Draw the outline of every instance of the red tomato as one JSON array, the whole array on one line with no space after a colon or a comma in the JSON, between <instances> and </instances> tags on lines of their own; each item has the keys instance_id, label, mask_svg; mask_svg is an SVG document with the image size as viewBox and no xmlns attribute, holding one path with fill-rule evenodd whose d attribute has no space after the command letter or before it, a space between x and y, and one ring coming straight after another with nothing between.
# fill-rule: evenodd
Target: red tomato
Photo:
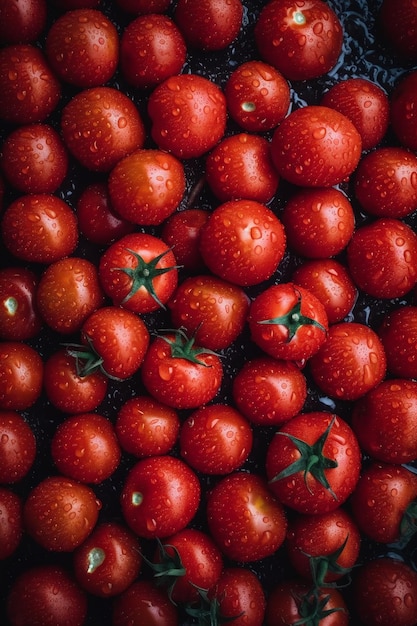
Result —
<instances>
[{"instance_id":1,"label":"red tomato","mask_svg":"<svg viewBox=\"0 0 417 626\"><path fill-rule=\"evenodd\" d=\"M137 457L143 457L167 454L175 446L180 428L180 421L177 411L147 396L136 396L126 400L119 409L115 425L115 430L119 443L123 450Z\"/></svg>"},{"instance_id":2,"label":"red tomato","mask_svg":"<svg viewBox=\"0 0 417 626\"><path fill-rule=\"evenodd\" d=\"M201 230L200 239L200 251L207 267L220 278L241 286L249 286L257 284L271 277L276 270L285 253L285 233L283 225L277 216L264 204L251 200L241 199L223 203L213 210L207 222Z\"/></svg>"},{"instance_id":3,"label":"red tomato","mask_svg":"<svg viewBox=\"0 0 417 626\"><path fill-rule=\"evenodd\" d=\"M343 34L343 28L336 13L324 2L320 0L274 0L267 3L261 12L255 26L254 34L257 47L262 59L277 68L289 80L304 80L318 77L330 71L336 64L342 50Z\"/></svg>"},{"instance_id":4,"label":"red tomato","mask_svg":"<svg viewBox=\"0 0 417 626\"><path fill-rule=\"evenodd\" d=\"M248 320L252 339L265 353L277 359L290 359L302 363L313 356L326 341L328 328L327 316L323 305L313 293L293 283L279 283L268 287L253 299L250 308Z\"/></svg>"},{"instance_id":5,"label":"red tomato","mask_svg":"<svg viewBox=\"0 0 417 626\"><path fill-rule=\"evenodd\" d=\"M274 132L271 142L271 153L273 162L280 176L289 182L304 187L331 187L349 179L358 164L362 150L362 141L359 133L353 124L346 116L331 108L318 105L307 105L291 112L280 124Z\"/></svg>"},{"instance_id":6,"label":"red tomato","mask_svg":"<svg viewBox=\"0 0 417 626\"><path fill-rule=\"evenodd\" d=\"M29 43L33 42L40 36L46 25L47 11L47 5L46 0L17 0L11 3L5 2L0 7L0 40L1 44L10 44Z\"/></svg>"},{"instance_id":7,"label":"red tomato","mask_svg":"<svg viewBox=\"0 0 417 626\"><path fill-rule=\"evenodd\" d=\"M115 73L119 58L119 37L115 25L100 10L85 8L65 12L54 21L47 32L45 47L46 56L51 67L60 80L82 88L93 87L103 85L109 81Z\"/></svg>"},{"instance_id":8,"label":"red tomato","mask_svg":"<svg viewBox=\"0 0 417 626\"><path fill-rule=\"evenodd\" d=\"M275 553L284 541L287 528L287 521L284 508L274 496L260 475L246 472L236 472L223 477L208 494L206 513L208 523L211 534L225 555L230 559L241 562L250 562L260 560Z\"/></svg>"},{"instance_id":9,"label":"red tomato","mask_svg":"<svg viewBox=\"0 0 417 626\"><path fill-rule=\"evenodd\" d=\"M366 79L355 77L340 81L331 87L323 96L321 100L321 105L333 108L343 114L351 120L361 135L363 150L369 150L379 144L385 135L388 128L390 107L388 96L380 86Z\"/></svg>"},{"instance_id":10,"label":"red tomato","mask_svg":"<svg viewBox=\"0 0 417 626\"><path fill-rule=\"evenodd\" d=\"M340 322L330 326L326 342L312 358L309 362L310 371L314 381L320 389L333 398L344 400L356 400L381 382L386 374L386 358L383 346L376 332L364 324L356 322Z\"/></svg>"},{"instance_id":11,"label":"red tomato","mask_svg":"<svg viewBox=\"0 0 417 626\"><path fill-rule=\"evenodd\" d=\"M209 51L223 50L234 41L240 30L243 14L243 7L240 0L230 0L226 3L215 0L201 0L197 3L190 0L179 0L174 13L174 18L183 35L189 47Z\"/></svg>"},{"instance_id":12,"label":"red tomato","mask_svg":"<svg viewBox=\"0 0 417 626\"><path fill-rule=\"evenodd\" d=\"M223 569L222 573L216 584L209 592L209 597L218 603L218 613L223 616L223 620L229 619L233 622L234 626L262 626L264 618L266 605L266 597L260 581L254 572L248 568L234 567L229 566Z\"/></svg>"},{"instance_id":13,"label":"red tomato","mask_svg":"<svg viewBox=\"0 0 417 626\"><path fill-rule=\"evenodd\" d=\"M214 350L219 350L230 346L239 336L245 326L250 300L242 288L238 286L211 275L199 275L186 278L176 290L168 305L174 327L184 327L186 331L193 334L198 345Z\"/></svg>"},{"instance_id":14,"label":"red tomato","mask_svg":"<svg viewBox=\"0 0 417 626\"><path fill-rule=\"evenodd\" d=\"M22 341L33 338L38 334L42 327L42 320L38 311L36 301L36 292L38 284L38 277L32 270L22 267L9 267L0 269L0 339L5 340Z\"/></svg>"},{"instance_id":15,"label":"red tomato","mask_svg":"<svg viewBox=\"0 0 417 626\"><path fill-rule=\"evenodd\" d=\"M216 84L207 78L193 73L169 77L157 86L151 94L148 101L148 113L151 119L151 136L161 150L166 150L173 153L178 158L186 159L201 156L214 147L224 134L226 123L226 103L224 94Z\"/></svg>"},{"instance_id":16,"label":"red tomato","mask_svg":"<svg viewBox=\"0 0 417 626\"><path fill-rule=\"evenodd\" d=\"M417 572L408 565L396 558L376 558L364 564L358 569L354 580L353 595L353 602L361 620L368 626L413 626L417 621Z\"/></svg>"},{"instance_id":17,"label":"red tomato","mask_svg":"<svg viewBox=\"0 0 417 626\"><path fill-rule=\"evenodd\" d=\"M83 166L90 170L109 172L119 160L131 152L143 146L145 138L145 131L142 119L137 108L131 99L122 92L115 88L102 86L82 90L73 96L63 109L61 119L61 129L64 142L71 153Z\"/></svg>"},{"instance_id":18,"label":"red tomato","mask_svg":"<svg viewBox=\"0 0 417 626\"><path fill-rule=\"evenodd\" d=\"M243 198L265 203L269 202L276 193L279 182L279 178L272 163L270 152L270 142L266 139L257 135L252 135L245 133L239 133L223 139L206 158L206 179L211 189L218 199L223 202Z\"/></svg>"},{"instance_id":19,"label":"red tomato","mask_svg":"<svg viewBox=\"0 0 417 626\"><path fill-rule=\"evenodd\" d=\"M0 411L0 483L14 483L19 481L27 475L35 460L37 447L36 439L33 429L23 416L14 411Z\"/></svg>"},{"instance_id":20,"label":"red tomato","mask_svg":"<svg viewBox=\"0 0 417 626\"><path fill-rule=\"evenodd\" d=\"M205 267L199 248L199 238L201 229L208 219L210 214L206 209L191 208L175 212L166 220L162 226L161 239L171 248L175 251L175 257L179 265L187 272L195 274L203 271Z\"/></svg>"},{"instance_id":21,"label":"red tomato","mask_svg":"<svg viewBox=\"0 0 417 626\"><path fill-rule=\"evenodd\" d=\"M250 60L243 63L233 70L226 83L224 90L229 114L244 130L251 132L261 132L273 129L282 121L289 111L290 103L290 88L286 79L272 66L259 60Z\"/></svg>"},{"instance_id":22,"label":"red tomato","mask_svg":"<svg viewBox=\"0 0 417 626\"><path fill-rule=\"evenodd\" d=\"M50 264L41 276L36 293L36 299L38 310L44 321L50 328L62 334L69 334L79 331L82 325L92 312L104 304L104 296L99 279L97 269L94 263L86 259L76 256L60 259Z\"/></svg>"},{"instance_id":23,"label":"red tomato","mask_svg":"<svg viewBox=\"0 0 417 626\"><path fill-rule=\"evenodd\" d=\"M220 357L208 349L195 344L194 337L189 338L181 328L161 336L157 336L150 345L143 362L141 370L143 384L147 390L155 399L176 409L187 409L196 408L213 400L221 386L223 374L223 368Z\"/></svg>"},{"instance_id":24,"label":"red tomato","mask_svg":"<svg viewBox=\"0 0 417 626\"><path fill-rule=\"evenodd\" d=\"M115 598L112 607L112 622L113 626L142 626L146 624L150 626L179 626L178 608L170 600L166 592L151 581L144 579L137 579L130 587Z\"/></svg>"},{"instance_id":25,"label":"red tomato","mask_svg":"<svg viewBox=\"0 0 417 626\"><path fill-rule=\"evenodd\" d=\"M291 361L280 360L267 357L258 357L247 361L234 377L232 391L234 401L237 407L251 423L261 426L276 426L286 421L300 412L307 397L307 385L305 376L296 364Z\"/></svg>"},{"instance_id":26,"label":"red tomato","mask_svg":"<svg viewBox=\"0 0 417 626\"><path fill-rule=\"evenodd\" d=\"M159 225L177 209L183 197L185 190L185 176L183 164L174 156L161 150L143 149L134 152L120 160L110 173L108 183L110 198L115 211L119 216L136 224L145 225Z\"/></svg>"},{"instance_id":27,"label":"red tomato","mask_svg":"<svg viewBox=\"0 0 417 626\"><path fill-rule=\"evenodd\" d=\"M176 533L186 527L196 514L200 501L201 487L196 474L185 462L172 456L162 455L139 460L129 471L124 483L121 495L121 510L128 525L139 537L150 538L163 538Z\"/></svg>"},{"instance_id":28,"label":"red tomato","mask_svg":"<svg viewBox=\"0 0 417 626\"><path fill-rule=\"evenodd\" d=\"M336 188L321 188L319 189L303 189L292 194L284 206L281 218L284 225L288 244L297 254L310 258L324 258L333 256L341 252L347 245L353 233L355 225L355 216L351 202L345 194Z\"/></svg>"},{"instance_id":29,"label":"red tomato","mask_svg":"<svg viewBox=\"0 0 417 626\"><path fill-rule=\"evenodd\" d=\"M179 74L185 62L187 50L182 33L168 16L151 12L150 14L138 17L130 22L123 31L120 41L120 68L126 81L137 88L145 88L154 87L170 76Z\"/></svg>"},{"instance_id":30,"label":"red tomato","mask_svg":"<svg viewBox=\"0 0 417 626\"><path fill-rule=\"evenodd\" d=\"M33 405L37 401L41 394L44 374L44 363L39 353L32 347L22 342L14 341L4 341L0 343L0 410L7 410L18 411L27 409Z\"/></svg>"},{"instance_id":31,"label":"red tomato","mask_svg":"<svg viewBox=\"0 0 417 626\"><path fill-rule=\"evenodd\" d=\"M8 206L3 214L1 225L1 229L4 245L18 259L35 263L51 263L73 253L78 242L78 232L76 216L70 206L58 197L50 194L27 194L15 200Z\"/></svg>"},{"instance_id":32,"label":"red tomato","mask_svg":"<svg viewBox=\"0 0 417 626\"><path fill-rule=\"evenodd\" d=\"M82 588L94 596L105 597L112 597L125 591L134 581L137 577L141 568L142 560L139 542L135 534L121 524L114 522L102 522L96 526L84 542L73 553L73 568L75 577Z\"/></svg>"},{"instance_id":33,"label":"red tomato","mask_svg":"<svg viewBox=\"0 0 417 626\"><path fill-rule=\"evenodd\" d=\"M394 376L408 378L417 378L417 354L415 350L415 346L417 342L417 307L409 305L405 305L395 309L385 315L377 331L385 349L388 370Z\"/></svg>"},{"instance_id":34,"label":"red tomato","mask_svg":"<svg viewBox=\"0 0 417 626\"><path fill-rule=\"evenodd\" d=\"M2 170L7 180L14 188L23 193L54 193L64 180L68 170L68 156L62 140L56 130L48 124L31 124L16 128L8 135L3 143L1 161Z\"/></svg>"},{"instance_id":35,"label":"red tomato","mask_svg":"<svg viewBox=\"0 0 417 626\"><path fill-rule=\"evenodd\" d=\"M400 297L409 292L417 284L417 235L413 229L398 218L379 218L356 229L347 247L347 255L348 269L356 285L367 294L377 298L390 299Z\"/></svg>"},{"instance_id":36,"label":"red tomato","mask_svg":"<svg viewBox=\"0 0 417 626\"><path fill-rule=\"evenodd\" d=\"M106 249L99 261L99 275L102 286L106 294L112 299L113 303L140 314L152 312L164 306L176 289L178 278L178 267L172 250L159 238L143 232L134 232L119 239Z\"/></svg>"},{"instance_id":37,"label":"red tomato","mask_svg":"<svg viewBox=\"0 0 417 626\"><path fill-rule=\"evenodd\" d=\"M44 121L55 109L61 97L61 85L49 66L42 50L35 45L27 44L19 44L3 47L0 51L0 117L3 121L20 124L27 124Z\"/></svg>"},{"instance_id":38,"label":"red tomato","mask_svg":"<svg viewBox=\"0 0 417 626\"><path fill-rule=\"evenodd\" d=\"M23 535L23 526L22 515L23 505L21 497L7 488L0 487L0 562L12 556L19 546Z\"/></svg>"},{"instance_id":39,"label":"red tomato","mask_svg":"<svg viewBox=\"0 0 417 626\"><path fill-rule=\"evenodd\" d=\"M91 532L96 524L101 506L101 502L97 499L93 490L88 486L62 476L48 476L40 481L30 492L24 504L23 512L25 529L32 538L46 550L57 552L71 552L78 546L82 544Z\"/></svg>"},{"instance_id":40,"label":"red tomato","mask_svg":"<svg viewBox=\"0 0 417 626\"><path fill-rule=\"evenodd\" d=\"M417 151L417 116L416 112L417 106L417 71L413 71L400 78L391 95L390 102L390 118L392 130L399 141L402 147L407 148L413 151Z\"/></svg>"},{"instance_id":41,"label":"red tomato","mask_svg":"<svg viewBox=\"0 0 417 626\"><path fill-rule=\"evenodd\" d=\"M383 38L393 52L401 56L403 60L410 61L417 61L417 43L414 34L417 27L417 8L413 0L403 0L401 3L401 10L398 12L398 6L394 0L383 0L378 15L379 24Z\"/></svg>"},{"instance_id":42,"label":"red tomato","mask_svg":"<svg viewBox=\"0 0 417 626\"><path fill-rule=\"evenodd\" d=\"M59 424L51 440L51 455L56 467L61 474L84 483L91 483L98 484L110 477L118 467L121 457L121 450L112 423L106 418L96 413L68 416L63 423Z\"/></svg>"},{"instance_id":43,"label":"red tomato","mask_svg":"<svg viewBox=\"0 0 417 626\"><path fill-rule=\"evenodd\" d=\"M26 626L30 625L55 626L83 626L87 617L87 596L75 581L70 573L60 565L45 564L32 566L19 574L14 580L12 586L7 595L7 613L11 626Z\"/></svg>"}]
</instances>

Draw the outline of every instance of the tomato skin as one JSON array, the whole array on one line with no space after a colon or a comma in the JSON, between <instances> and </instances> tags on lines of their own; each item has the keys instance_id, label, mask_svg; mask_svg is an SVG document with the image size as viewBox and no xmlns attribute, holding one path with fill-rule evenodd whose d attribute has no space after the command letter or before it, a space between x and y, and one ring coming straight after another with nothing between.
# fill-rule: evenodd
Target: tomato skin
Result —
<instances>
[{"instance_id":1,"label":"tomato skin","mask_svg":"<svg viewBox=\"0 0 417 626\"><path fill-rule=\"evenodd\" d=\"M417 115L415 111L417 100L417 71L411 71L399 80L391 95L390 102L390 116L391 126L396 137L399 141L402 147L409 149L415 152L417 149Z\"/></svg>"},{"instance_id":2,"label":"tomato skin","mask_svg":"<svg viewBox=\"0 0 417 626\"><path fill-rule=\"evenodd\" d=\"M262 626L265 613L266 603L265 593L257 576L249 568L240 568L229 566L224 568L220 577L215 586L209 591L209 596L215 598L219 602L220 610L220 614L226 618L233 618L234 626Z\"/></svg>"},{"instance_id":3,"label":"tomato skin","mask_svg":"<svg viewBox=\"0 0 417 626\"><path fill-rule=\"evenodd\" d=\"M12 556L19 546L23 535L23 523L22 519L23 503L21 497L8 488L0 486L0 562Z\"/></svg>"},{"instance_id":4,"label":"tomato skin","mask_svg":"<svg viewBox=\"0 0 417 626\"><path fill-rule=\"evenodd\" d=\"M201 272L206 268L199 249L199 237L202 226L205 224L209 217L209 212L204 209L192 208L175 212L166 220L162 226L161 238L170 247L175 250L175 257L177 262L187 273L196 274Z\"/></svg>"},{"instance_id":5,"label":"tomato skin","mask_svg":"<svg viewBox=\"0 0 417 626\"><path fill-rule=\"evenodd\" d=\"M37 447L36 439L32 428L22 415L14 411L1 411L0 414L0 483L5 483L9 484L18 482L27 475L35 460Z\"/></svg>"},{"instance_id":6,"label":"tomato skin","mask_svg":"<svg viewBox=\"0 0 417 626\"><path fill-rule=\"evenodd\" d=\"M240 30L243 14L243 7L240 0L232 0L226 3L218 2L218 0L200 0L199 4L188 0L179 0L175 9L174 18L189 47L206 51L215 51L224 49L234 41Z\"/></svg>"},{"instance_id":7,"label":"tomato skin","mask_svg":"<svg viewBox=\"0 0 417 626\"><path fill-rule=\"evenodd\" d=\"M12 341L0 342L0 410L6 410L19 411L27 409L34 405L41 394L44 375L44 363L39 353L32 347L22 342Z\"/></svg>"},{"instance_id":8,"label":"tomato skin","mask_svg":"<svg viewBox=\"0 0 417 626\"><path fill-rule=\"evenodd\" d=\"M401 11L397 11L398 7L394 0L383 0L380 8L378 17L380 32L385 41L395 54L399 55L406 61L413 61L417 60L417 44L413 33L417 26L417 13L415 4L410 0L403 1L401 5Z\"/></svg>"},{"instance_id":9,"label":"tomato skin","mask_svg":"<svg viewBox=\"0 0 417 626\"><path fill-rule=\"evenodd\" d=\"M161 589L150 580L143 579L139 579L132 584L129 588L114 599L113 605L112 622L114 626L143 626L144 623L148 626L179 626L178 608L169 599L165 591Z\"/></svg>"},{"instance_id":10,"label":"tomato skin","mask_svg":"<svg viewBox=\"0 0 417 626\"><path fill-rule=\"evenodd\" d=\"M39 333L42 327L42 319L37 308L36 299L36 293L39 280L38 276L31 270L23 267L9 267L0 269L0 336L1 340L24 341L33 338Z\"/></svg>"},{"instance_id":11,"label":"tomato skin","mask_svg":"<svg viewBox=\"0 0 417 626\"><path fill-rule=\"evenodd\" d=\"M417 378L417 356L415 352L414 347L417 341L417 307L410 305L406 305L395 309L385 315L377 331L378 335L382 341L386 355L388 371L395 377L413 378Z\"/></svg>"},{"instance_id":12,"label":"tomato skin","mask_svg":"<svg viewBox=\"0 0 417 626\"><path fill-rule=\"evenodd\" d=\"M17 0L16 2L10 3L3 3L0 9L0 41L2 45L7 44L17 44L34 42L42 32L46 25L47 9L46 0Z\"/></svg>"},{"instance_id":13,"label":"tomato skin","mask_svg":"<svg viewBox=\"0 0 417 626\"><path fill-rule=\"evenodd\" d=\"M342 50L343 34L343 28L335 12L325 3L320 0L304 0L296 2L285 0L273 0L263 7L256 24L254 33L257 46L262 59L277 68L289 80L304 80L318 77L330 71L335 65ZM279 38L277 43L277 33L279 33Z\"/></svg>"},{"instance_id":14,"label":"tomato skin","mask_svg":"<svg viewBox=\"0 0 417 626\"><path fill-rule=\"evenodd\" d=\"M316 354L310 359L309 364L311 375L319 388L332 397L344 400L356 400L369 391L383 380L386 372L386 358L384 348L376 332L366 325L355 322L340 322L330 326L326 341Z\"/></svg>"},{"instance_id":15,"label":"tomato skin","mask_svg":"<svg viewBox=\"0 0 417 626\"><path fill-rule=\"evenodd\" d=\"M185 528L195 515L200 501L201 487L195 472L181 460L169 455L162 455L139 460L130 470L123 485L121 496L121 507L123 515L128 525L139 537L150 538L165 538Z\"/></svg>"}]
</instances>

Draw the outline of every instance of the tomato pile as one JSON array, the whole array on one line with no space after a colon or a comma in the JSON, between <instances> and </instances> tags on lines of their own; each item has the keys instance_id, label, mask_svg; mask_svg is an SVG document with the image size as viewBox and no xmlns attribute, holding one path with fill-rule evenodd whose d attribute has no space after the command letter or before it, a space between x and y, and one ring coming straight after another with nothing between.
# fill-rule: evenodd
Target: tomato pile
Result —
<instances>
[{"instance_id":1,"label":"tomato pile","mask_svg":"<svg viewBox=\"0 0 417 626\"><path fill-rule=\"evenodd\" d=\"M316 625L413 626L417 623L417 119L417 9L413 0L295 0L16 0L0 5L0 229L2 244L0 276L0 512L1 624L41 626L179 626L232 623L236 626Z\"/></svg>"}]
</instances>

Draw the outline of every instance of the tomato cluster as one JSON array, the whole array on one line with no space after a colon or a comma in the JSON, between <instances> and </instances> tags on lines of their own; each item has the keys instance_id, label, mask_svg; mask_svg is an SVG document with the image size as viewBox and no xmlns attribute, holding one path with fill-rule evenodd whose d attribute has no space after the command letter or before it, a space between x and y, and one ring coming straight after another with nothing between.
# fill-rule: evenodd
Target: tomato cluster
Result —
<instances>
[{"instance_id":1,"label":"tomato cluster","mask_svg":"<svg viewBox=\"0 0 417 626\"><path fill-rule=\"evenodd\" d=\"M414 0L355 2L334 0L15 0L0 5L0 501L1 623L10 626L184 626L231 623L236 626L319 625L413 626L417 624L417 57L417 12Z\"/></svg>"}]
</instances>

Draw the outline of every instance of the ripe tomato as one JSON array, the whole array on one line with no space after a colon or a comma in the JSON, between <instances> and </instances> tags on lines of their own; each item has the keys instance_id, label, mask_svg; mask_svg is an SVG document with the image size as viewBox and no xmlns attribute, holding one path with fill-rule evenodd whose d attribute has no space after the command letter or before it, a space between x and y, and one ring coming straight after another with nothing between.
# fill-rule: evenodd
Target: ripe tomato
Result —
<instances>
[{"instance_id":1,"label":"ripe tomato","mask_svg":"<svg viewBox=\"0 0 417 626\"><path fill-rule=\"evenodd\" d=\"M231 0L226 3L220 3L216 0L201 0L197 3L187 0L179 0L174 13L174 18L189 47L209 51L222 50L231 44L237 36L240 30L243 14L243 7L240 0Z\"/></svg>"},{"instance_id":2,"label":"ripe tomato","mask_svg":"<svg viewBox=\"0 0 417 626\"><path fill-rule=\"evenodd\" d=\"M179 626L178 607L172 603L165 591L159 587L152 581L145 579L138 579L123 592L115 598L112 607L112 622L113 626L142 626L147 623L150 626Z\"/></svg>"},{"instance_id":3,"label":"ripe tomato","mask_svg":"<svg viewBox=\"0 0 417 626\"><path fill-rule=\"evenodd\" d=\"M407 148L413 151L417 151L417 116L416 112L417 104L417 71L413 71L400 78L391 95L390 102L390 118L392 130L399 141L402 147Z\"/></svg>"},{"instance_id":4,"label":"ripe tomato","mask_svg":"<svg viewBox=\"0 0 417 626\"><path fill-rule=\"evenodd\" d=\"M186 527L196 514L200 501L201 488L198 477L193 470L180 459L166 455L161 455L139 460L129 471L122 488L121 499L121 510L127 524L139 537L150 538L164 538L174 534Z\"/></svg>"},{"instance_id":5,"label":"ripe tomato","mask_svg":"<svg viewBox=\"0 0 417 626\"><path fill-rule=\"evenodd\" d=\"M282 425L281 430L274 435L268 447L265 464L270 489L283 504L301 513L310 514L326 513L334 510L346 501L355 488L361 467L361 451L355 434L346 421L334 414L323 411L315 411L297 415Z\"/></svg>"},{"instance_id":6,"label":"ripe tomato","mask_svg":"<svg viewBox=\"0 0 417 626\"><path fill-rule=\"evenodd\" d=\"M98 484L110 477L118 467L121 457L121 450L112 424L109 419L99 414L91 413L86 413L67 417L64 422L59 424L51 440L51 456L58 471L63 475L83 483L91 483Z\"/></svg>"},{"instance_id":7,"label":"ripe tomato","mask_svg":"<svg viewBox=\"0 0 417 626\"><path fill-rule=\"evenodd\" d=\"M23 505L21 497L8 488L0 487L0 561L5 560L15 553L19 546L23 535L23 526L22 515Z\"/></svg>"},{"instance_id":8,"label":"ripe tomato","mask_svg":"<svg viewBox=\"0 0 417 626\"><path fill-rule=\"evenodd\" d=\"M115 25L100 10L85 8L66 11L53 22L47 33L45 47L45 54L52 69L60 80L82 88L93 87L105 84L111 79L116 70L119 58L119 37Z\"/></svg>"},{"instance_id":9,"label":"ripe tomato","mask_svg":"<svg viewBox=\"0 0 417 626\"><path fill-rule=\"evenodd\" d=\"M223 203L213 210L206 224L202 227L200 235L200 251L207 267L220 278L241 286L249 286L257 284L271 277L276 270L284 255L286 238L284 228L278 217L265 205L253 200L240 199Z\"/></svg>"},{"instance_id":10,"label":"ripe tomato","mask_svg":"<svg viewBox=\"0 0 417 626\"><path fill-rule=\"evenodd\" d=\"M310 258L322 258L334 256L342 251L347 245L353 233L355 225L355 215L351 202L343 192L335 188L325 188L315 189L311 188L299 190L292 194L284 206L281 218L285 228L288 246L299 255Z\"/></svg>"},{"instance_id":11,"label":"ripe tomato","mask_svg":"<svg viewBox=\"0 0 417 626\"><path fill-rule=\"evenodd\" d=\"M129 154L118 162L110 173L108 181L109 193L113 208L119 216L133 223L143 225L159 225L177 209L183 197L185 190L185 176L183 164L174 156L161 150L147 149L142 149Z\"/></svg>"},{"instance_id":12,"label":"ripe tomato","mask_svg":"<svg viewBox=\"0 0 417 626\"><path fill-rule=\"evenodd\" d=\"M378 15L378 19L380 31L385 41L394 53L399 55L406 61L417 61L417 44L416 39L413 35L417 26L417 11L415 3L411 0L403 0L401 4L401 10L398 12L398 5L392 0L383 0Z\"/></svg>"},{"instance_id":13,"label":"ripe tomato","mask_svg":"<svg viewBox=\"0 0 417 626\"><path fill-rule=\"evenodd\" d=\"M145 138L145 129L140 113L133 102L127 95L115 88L102 86L82 90L73 96L63 109L61 119L61 129L64 142L71 153L85 168L95 171L110 171L119 160L131 152L143 146Z\"/></svg>"},{"instance_id":14,"label":"ripe tomato","mask_svg":"<svg viewBox=\"0 0 417 626\"><path fill-rule=\"evenodd\" d=\"M261 12L255 26L254 36L261 58L275 67L289 80L304 80L318 77L330 71L336 64L342 50L343 34L343 27L338 17L328 4L320 0L274 0L267 3Z\"/></svg>"},{"instance_id":15,"label":"ripe tomato","mask_svg":"<svg viewBox=\"0 0 417 626\"><path fill-rule=\"evenodd\" d=\"M37 448L37 444L34 432L30 425L22 415L14 411L0 411L0 483L14 483L19 481L27 475L35 460Z\"/></svg>"},{"instance_id":16,"label":"ripe tomato","mask_svg":"<svg viewBox=\"0 0 417 626\"><path fill-rule=\"evenodd\" d=\"M357 286L367 294L377 298L390 299L400 297L409 292L417 284L417 235L414 230L400 219L388 218L379 218L356 229L347 247L347 254L348 268L353 280Z\"/></svg>"},{"instance_id":17,"label":"ripe tomato","mask_svg":"<svg viewBox=\"0 0 417 626\"><path fill-rule=\"evenodd\" d=\"M382 343L374 330L364 324L356 322L340 322L330 326L327 338L324 344L309 362L310 371L314 381L322 391L334 398L344 400L356 400L381 382L386 374L386 357Z\"/></svg>"},{"instance_id":18,"label":"ripe tomato","mask_svg":"<svg viewBox=\"0 0 417 626\"><path fill-rule=\"evenodd\" d=\"M32 538L46 550L57 552L72 552L75 548L83 543L96 525L101 505L94 492L90 487L65 477L56 475L44 478L31 490L24 504L23 512L25 529Z\"/></svg>"},{"instance_id":19,"label":"ripe tomato","mask_svg":"<svg viewBox=\"0 0 417 626\"><path fill-rule=\"evenodd\" d=\"M174 327L184 327L187 332L193 334L198 345L214 350L218 350L228 347L241 333L245 325L250 302L248 297L242 288L217 277L209 275L189 276L181 283L168 303Z\"/></svg>"},{"instance_id":20,"label":"ripe tomato","mask_svg":"<svg viewBox=\"0 0 417 626\"><path fill-rule=\"evenodd\" d=\"M37 275L32 270L22 267L8 267L0 269L0 339L5 340L22 341L33 338L38 334L42 327L42 320L38 311L36 301L36 292L39 280Z\"/></svg>"},{"instance_id":21,"label":"ripe tomato","mask_svg":"<svg viewBox=\"0 0 417 626\"><path fill-rule=\"evenodd\" d=\"M272 66L259 60L250 60L239 65L230 75L225 85L224 91L229 114L240 127L249 132L261 132L273 129L282 121L289 111L290 103L290 88L288 83L281 73Z\"/></svg>"},{"instance_id":22,"label":"ripe tomato","mask_svg":"<svg viewBox=\"0 0 417 626\"><path fill-rule=\"evenodd\" d=\"M16 341L4 341L0 343L0 410L6 410L19 411L27 409L35 404L41 394L44 375L44 364L42 358L36 349L25 343Z\"/></svg>"},{"instance_id":23,"label":"ripe tomato","mask_svg":"<svg viewBox=\"0 0 417 626\"><path fill-rule=\"evenodd\" d=\"M10 203L3 214L1 225L1 231L4 244L9 251L17 258L28 262L49 264L73 253L78 242L78 232L76 216L70 206L58 197L50 194L26 194Z\"/></svg>"},{"instance_id":24,"label":"ripe tomato","mask_svg":"<svg viewBox=\"0 0 417 626\"><path fill-rule=\"evenodd\" d=\"M383 344L386 355L388 371L395 377L413 378L417 378L417 355L414 347L417 342L417 307L410 305L404 305L391 311L384 316L377 332Z\"/></svg>"},{"instance_id":25,"label":"ripe tomato","mask_svg":"<svg viewBox=\"0 0 417 626\"><path fill-rule=\"evenodd\" d=\"M47 5L46 0L18 0L17 2L11 3L3 3L0 8L0 41L2 45L9 44L30 43L35 41L45 28L47 15Z\"/></svg>"},{"instance_id":26,"label":"ripe tomato","mask_svg":"<svg viewBox=\"0 0 417 626\"><path fill-rule=\"evenodd\" d=\"M225 138L215 147L206 159L206 179L211 189L218 199L223 202L243 198L265 203L269 202L276 193L279 182L279 178L271 160L270 151L270 142L263 137L244 133L239 133Z\"/></svg>"},{"instance_id":27,"label":"ripe tomato","mask_svg":"<svg viewBox=\"0 0 417 626\"><path fill-rule=\"evenodd\" d=\"M323 305L313 293L293 283L279 283L268 287L253 299L250 308L248 320L252 339L265 353L277 359L290 359L302 363L315 354L326 340L328 328L327 316Z\"/></svg>"},{"instance_id":28,"label":"ripe tomato","mask_svg":"<svg viewBox=\"0 0 417 626\"><path fill-rule=\"evenodd\" d=\"M236 567L231 566L224 568L215 586L209 592L209 597L218 603L218 614L225 619L229 619L234 622L234 626L262 626L264 618L266 606L266 597L260 581L255 573L248 568Z\"/></svg>"},{"instance_id":29,"label":"ripe tomato","mask_svg":"<svg viewBox=\"0 0 417 626\"><path fill-rule=\"evenodd\" d=\"M155 399L176 409L187 409L196 408L213 400L221 386L223 374L223 368L220 357L210 350L196 344L193 337L189 338L182 329L179 329L157 337L150 345L143 362L141 370L143 384L147 390Z\"/></svg>"},{"instance_id":30,"label":"ripe tomato","mask_svg":"<svg viewBox=\"0 0 417 626\"><path fill-rule=\"evenodd\" d=\"M162 226L161 238L171 249L175 250L175 257L178 264L188 273L196 274L204 270L205 266L199 248L199 238L201 229L208 219L210 214L206 209L191 208L175 212L166 220Z\"/></svg>"},{"instance_id":31,"label":"ripe tomato","mask_svg":"<svg viewBox=\"0 0 417 626\"><path fill-rule=\"evenodd\" d=\"M250 562L262 559L275 553L284 541L287 528L287 522L285 510L269 489L265 481L260 475L246 472L236 472L221 478L208 494L206 511L209 528L212 536L224 554L230 559L240 562Z\"/></svg>"},{"instance_id":32,"label":"ripe tomato","mask_svg":"<svg viewBox=\"0 0 417 626\"><path fill-rule=\"evenodd\" d=\"M271 142L271 156L279 175L286 180L296 185L308 187L331 187L349 179L358 164L362 150L362 142L360 134L353 124L346 116L331 108L319 105L307 105L291 112L280 124L274 132Z\"/></svg>"},{"instance_id":33,"label":"ripe tomato","mask_svg":"<svg viewBox=\"0 0 417 626\"><path fill-rule=\"evenodd\" d=\"M148 113L151 119L151 136L159 148L173 153L177 158L186 159L201 156L214 147L224 134L226 123L226 103L224 94L216 84L207 78L192 73L179 75L167 78L153 90L148 101Z\"/></svg>"}]
</instances>

